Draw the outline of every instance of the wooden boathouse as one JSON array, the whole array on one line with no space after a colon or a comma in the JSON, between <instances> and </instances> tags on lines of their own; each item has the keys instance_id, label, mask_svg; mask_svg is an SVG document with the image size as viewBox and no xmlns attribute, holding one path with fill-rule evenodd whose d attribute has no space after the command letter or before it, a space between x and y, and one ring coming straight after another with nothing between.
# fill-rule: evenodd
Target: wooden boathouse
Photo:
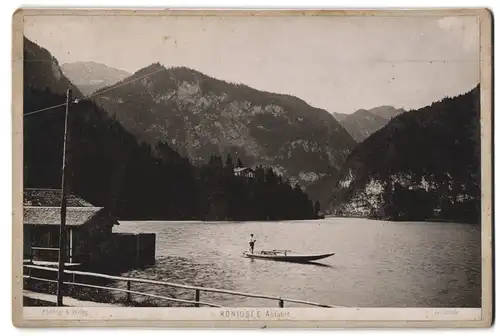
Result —
<instances>
[{"instance_id":1,"label":"wooden boathouse","mask_svg":"<svg viewBox=\"0 0 500 336\"><path fill-rule=\"evenodd\" d=\"M66 223L67 232L66 237L66 262L72 265L92 265L105 264L111 262L116 265L131 266L153 264L155 259L155 234L121 234L113 233L113 227L120 224L116 218L103 207L95 206L77 195L69 193L67 198ZM24 260L28 262L57 263L59 247L60 209L61 189L43 189L25 188L24 193L23 219L24 247Z\"/></svg>"}]
</instances>

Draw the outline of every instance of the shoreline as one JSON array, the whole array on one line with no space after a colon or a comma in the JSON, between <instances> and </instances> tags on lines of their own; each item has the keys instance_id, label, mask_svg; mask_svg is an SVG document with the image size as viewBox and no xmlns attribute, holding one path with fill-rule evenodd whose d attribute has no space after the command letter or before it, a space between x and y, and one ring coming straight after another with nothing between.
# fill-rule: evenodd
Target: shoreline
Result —
<instances>
[{"instance_id":1,"label":"shoreline","mask_svg":"<svg viewBox=\"0 0 500 336\"><path fill-rule=\"evenodd\" d=\"M164 220L160 219L131 219L117 220L121 223L136 223L140 222L145 223L181 223L185 224L189 223L198 224L232 224L243 223L241 224L258 222L265 223L281 223L286 222L290 223L299 222L312 222L333 219L361 219L371 221L376 221L396 223L439 223L458 224L477 225L481 225L481 223L475 222L469 222L450 219L430 218L422 220L401 220L381 219L357 216L335 216L325 216L325 218L315 219L303 219L281 220L178 220L168 219Z\"/></svg>"}]
</instances>

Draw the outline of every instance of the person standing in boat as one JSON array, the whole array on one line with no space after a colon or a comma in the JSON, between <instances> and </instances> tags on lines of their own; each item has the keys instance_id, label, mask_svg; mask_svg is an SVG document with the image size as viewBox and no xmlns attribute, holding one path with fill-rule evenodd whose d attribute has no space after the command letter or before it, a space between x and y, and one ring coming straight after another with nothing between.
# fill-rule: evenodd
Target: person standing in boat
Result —
<instances>
[{"instance_id":1,"label":"person standing in boat","mask_svg":"<svg viewBox=\"0 0 500 336\"><path fill-rule=\"evenodd\" d=\"M254 252L254 247L256 240L254 239L254 235L252 234L250 234L250 239L249 241L250 251L252 255Z\"/></svg>"}]
</instances>

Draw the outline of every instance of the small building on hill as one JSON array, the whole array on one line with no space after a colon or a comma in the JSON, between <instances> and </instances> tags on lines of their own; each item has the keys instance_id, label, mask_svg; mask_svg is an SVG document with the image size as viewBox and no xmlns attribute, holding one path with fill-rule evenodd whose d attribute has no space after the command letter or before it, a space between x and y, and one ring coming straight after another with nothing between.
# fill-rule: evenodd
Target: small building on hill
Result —
<instances>
[{"instance_id":1,"label":"small building on hill","mask_svg":"<svg viewBox=\"0 0 500 336\"><path fill-rule=\"evenodd\" d=\"M102 207L97 207L76 195L69 193L67 199L66 224L67 231L66 238L66 261L70 263L82 263L97 258L101 258L106 247L111 248L113 226L120 223ZM58 253L61 216L61 190L53 189L28 189L24 190L23 222L24 232L24 258L32 260L58 261Z\"/></svg>"},{"instance_id":2,"label":"small building on hill","mask_svg":"<svg viewBox=\"0 0 500 336\"><path fill-rule=\"evenodd\" d=\"M254 178L255 176L255 172L252 168L246 167L236 167L238 168L234 168L234 175L248 178Z\"/></svg>"}]
</instances>

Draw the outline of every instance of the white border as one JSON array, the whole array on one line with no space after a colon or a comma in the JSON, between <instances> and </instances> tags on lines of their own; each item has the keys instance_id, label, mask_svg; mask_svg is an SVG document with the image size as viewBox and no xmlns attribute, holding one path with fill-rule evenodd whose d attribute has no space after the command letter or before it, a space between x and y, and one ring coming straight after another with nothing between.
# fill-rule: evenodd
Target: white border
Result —
<instances>
[{"instance_id":1,"label":"white border","mask_svg":"<svg viewBox=\"0 0 500 336\"><path fill-rule=\"evenodd\" d=\"M443 1L439 3L428 1L387 1L383 4L374 4L374 1L351 1L342 4L331 1L271 1L250 1L246 2L240 1L220 1L216 3L209 1L161 1L141 0L140 6L152 6L159 7L180 6L187 7L191 6L202 7L236 7L240 6L251 7L267 7L292 8L315 8L342 7L367 9L372 8L383 9L393 7L430 7L434 6L445 7L487 7L495 11L495 6L498 2L492 0L487 2L463 1ZM11 122L10 115L5 112L10 110L10 89L11 80L10 75L7 78L7 84L0 93L4 95L2 101L4 105L4 113L0 114L5 119L0 124L0 136L5 137L0 143L4 155L11 157ZM12 210L10 189L11 183L11 165L1 165L4 178L0 204L4 207L2 212L3 218L3 223L10 223ZM15 9L22 4L11 1L2 1L0 14L5 17L0 22L5 26L0 29L4 44L11 46L11 16ZM25 1L22 5L43 6L69 6L74 7L91 6L102 6L103 2L79 1L70 1ZM11 309L10 305L11 297L7 291L2 291L4 308L0 316L11 326ZM130 7L137 6L139 2L108 0L104 5L112 7ZM9 53L4 52L1 55L9 59L3 62L5 66L5 74L11 74ZM8 231L2 236L11 238L11 231L9 225L1 225L2 229ZM0 244L5 250L3 255L10 255L11 245L7 244ZM4 288L12 288L8 277L2 277ZM493 332L493 328L489 330L461 331L466 333ZM11 270L11 260L7 264ZM417 333L426 333L429 331L420 331ZM120 333L125 332L121 329Z\"/></svg>"},{"instance_id":2,"label":"white border","mask_svg":"<svg viewBox=\"0 0 500 336\"><path fill-rule=\"evenodd\" d=\"M176 321L180 320L217 321L308 321L478 321L482 318L482 308L337 308L230 308L145 308L123 307L110 308L106 307L94 307L90 308L78 307L65 308L61 307L24 307L23 311L25 319L36 320L54 320L77 321L82 319L97 321L103 321L112 319L116 321L127 321L131 319L143 321Z\"/></svg>"}]
</instances>

